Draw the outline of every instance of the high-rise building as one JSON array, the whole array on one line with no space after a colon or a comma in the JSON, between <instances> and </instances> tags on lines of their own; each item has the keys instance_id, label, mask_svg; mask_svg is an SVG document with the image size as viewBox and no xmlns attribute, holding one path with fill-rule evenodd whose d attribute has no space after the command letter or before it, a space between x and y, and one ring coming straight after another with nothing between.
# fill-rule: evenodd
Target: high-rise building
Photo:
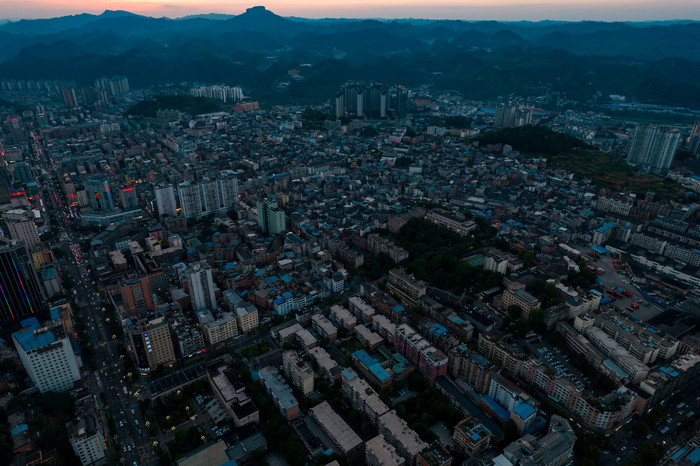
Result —
<instances>
[{"instance_id":1,"label":"high-rise building","mask_svg":"<svg viewBox=\"0 0 700 466\"><path fill-rule=\"evenodd\" d=\"M77 107L78 103L76 93L74 88L64 87L60 89L63 100L65 106L71 108Z\"/></svg>"},{"instance_id":2,"label":"high-rise building","mask_svg":"<svg viewBox=\"0 0 700 466\"><path fill-rule=\"evenodd\" d=\"M71 422L66 425L70 441L76 456L80 459L83 466L93 464L106 457L107 451L103 433L93 414L89 414Z\"/></svg>"},{"instance_id":3,"label":"high-rise building","mask_svg":"<svg viewBox=\"0 0 700 466\"><path fill-rule=\"evenodd\" d=\"M23 241L26 248L31 250L41 242L37 230L33 215L31 211L23 209L13 209L6 212L2 217L7 225L11 238Z\"/></svg>"},{"instance_id":4,"label":"high-rise building","mask_svg":"<svg viewBox=\"0 0 700 466\"><path fill-rule=\"evenodd\" d=\"M215 292L215 288L212 277L212 272L210 267L205 261L197 264L193 264L186 272L188 291L192 308L196 311L204 309L213 310L217 308Z\"/></svg>"},{"instance_id":5,"label":"high-rise building","mask_svg":"<svg viewBox=\"0 0 700 466\"><path fill-rule=\"evenodd\" d=\"M168 323L164 317L160 317L155 319L149 320L135 321L130 318L126 320L131 347L134 354L137 368L141 373L147 373L163 365L171 363L175 361L175 354Z\"/></svg>"},{"instance_id":6,"label":"high-rise building","mask_svg":"<svg viewBox=\"0 0 700 466\"><path fill-rule=\"evenodd\" d=\"M680 134L676 129L659 127L658 125L648 124L638 126L633 139L629 147L627 161L630 164L638 166L642 171L664 175L670 167L674 157L680 141Z\"/></svg>"},{"instance_id":7,"label":"high-rise building","mask_svg":"<svg viewBox=\"0 0 700 466\"><path fill-rule=\"evenodd\" d=\"M7 321L48 310L40 283L30 255L22 242L14 240L10 242L0 242L0 321Z\"/></svg>"},{"instance_id":8,"label":"high-rise building","mask_svg":"<svg viewBox=\"0 0 700 466\"><path fill-rule=\"evenodd\" d=\"M183 182L178 185L178 192L183 216L188 218L195 217L201 217L220 212L224 212L232 207L238 199L238 181L234 176L226 175L216 180L207 180L199 183Z\"/></svg>"},{"instance_id":9,"label":"high-rise building","mask_svg":"<svg viewBox=\"0 0 700 466\"><path fill-rule=\"evenodd\" d=\"M75 381L80 380L80 372L77 359L70 343L60 322L54 320L44 327L40 327L36 321L11 335L21 361L29 377L41 392L61 392L71 389Z\"/></svg>"},{"instance_id":10,"label":"high-rise building","mask_svg":"<svg viewBox=\"0 0 700 466\"><path fill-rule=\"evenodd\" d=\"M175 195L175 191L172 185L155 186L154 190L158 211L159 217L167 216L176 217L177 215L177 207Z\"/></svg>"},{"instance_id":11,"label":"high-rise building","mask_svg":"<svg viewBox=\"0 0 700 466\"><path fill-rule=\"evenodd\" d=\"M95 80L95 88L103 90L111 97L121 95L129 91L129 85L128 80L126 76L117 76L111 77L103 76Z\"/></svg>"},{"instance_id":12,"label":"high-rise building","mask_svg":"<svg viewBox=\"0 0 700 466\"><path fill-rule=\"evenodd\" d=\"M696 120L693 127L691 131L689 140L688 147L691 152L696 155L700 154L700 120Z\"/></svg>"},{"instance_id":13,"label":"high-rise building","mask_svg":"<svg viewBox=\"0 0 700 466\"><path fill-rule=\"evenodd\" d=\"M33 180L33 177L31 167L25 162L15 162L10 165L12 169L14 175L14 179L16 182L23 183Z\"/></svg>"},{"instance_id":14,"label":"high-rise building","mask_svg":"<svg viewBox=\"0 0 700 466\"><path fill-rule=\"evenodd\" d=\"M123 209L126 210L134 209L139 207L139 204L137 194L135 188L131 187L121 189L120 196L121 204Z\"/></svg>"},{"instance_id":15,"label":"high-rise building","mask_svg":"<svg viewBox=\"0 0 700 466\"><path fill-rule=\"evenodd\" d=\"M286 230L286 217L284 211L277 207L277 202L258 202L257 204L258 224L266 235L273 235L285 232Z\"/></svg>"},{"instance_id":16,"label":"high-rise building","mask_svg":"<svg viewBox=\"0 0 700 466\"><path fill-rule=\"evenodd\" d=\"M87 194L90 207L93 211L104 212L114 211L115 207L108 181L105 179L89 179L85 181L85 187Z\"/></svg>"},{"instance_id":17,"label":"high-rise building","mask_svg":"<svg viewBox=\"0 0 700 466\"><path fill-rule=\"evenodd\" d=\"M6 167L4 165L4 161L0 159L0 204L6 204L10 203L10 195L9 188L11 187L9 174Z\"/></svg>"},{"instance_id":18,"label":"high-rise building","mask_svg":"<svg viewBox=\"0 0 700 466\"><path fill-rule=\"evenodd\" d=\"M128 280L120 286L120 293L125 307L125 311L129 314L141 313L145 311L151 311L155 310L152 291L150 283L149 277L146 276Z\"/></svg>"}]
</instances>

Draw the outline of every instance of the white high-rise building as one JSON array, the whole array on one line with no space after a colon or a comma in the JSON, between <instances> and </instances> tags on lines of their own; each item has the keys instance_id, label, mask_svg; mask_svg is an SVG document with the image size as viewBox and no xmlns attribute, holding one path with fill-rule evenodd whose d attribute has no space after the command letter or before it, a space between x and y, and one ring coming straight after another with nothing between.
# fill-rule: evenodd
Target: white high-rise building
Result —
<instances>
[{"instance_id":1,"label":"white high-rise building","mask_svg":"<svg viewBox=\"0 0 700 466\"><path fill-rule=\"evenodd\" d=\"M62 392L72 389L74 382L81 378L76 356L60 322L52 321L46 327L28 326L17 332L13 333L12 337L20 359L29 377L42 393L47 392Z\"/></svg>"},{"instance_id":2,"label":"white high-rise building","mask_svg":"<svg viewBox=\"0 0 700 466\"><path fill-rule=\"evenodd\" d=\"M177 207L174 188L170 185L165 185L163 186L159 186L154 189L159 216L160 217L167 215L173 217L177 216Z\"/></svg>"},{"instance_id":3,"label":"white high-rise building","mask_svg":"<svg viewBox=\"0 0 700 466\"><path fill-rule=\"evenodd\" d=\"M680 141L680 134L677 129L669 128L662 128L657 125L648 124L639 126L629 147L628 153L627 162L633 165L640 167L643 171L662 175L666 173L670 167L674 157Z\"/></svg>"},{"instance_id":4,"label":"white high-rise building","mask_svg":"<svg viewBox=\"0 0 700 466\"><path fill-rule=\"evenodd\" d=\"M6 212L3 216L8 228L9 232L11 238L24 241L25 246L30 250L34 248L40 241L33 215L31 211L23 209L13 209Z\"/></svg>"},{"instance_id":5,"label":"white high-rise building","mask_svg":"<svg viewBox=\"0 0 700 466\"><path fill-rule=\"evenodd\" d=\"M70 422L66 425L71 444L76 455L80 458L82 465L88 465L93 464L99 460L105 458L107 452L103 434L93 415L87 415L78 420Z\"/></svg>"},{"instance_id":6,"label":"white high-rise building","mask_svg":"<svg viewBox=\"0 0 700 466\"><path fill-rule=\"evenodd\" d=\"M215 180L207 180L199 183L185 182L181 183L178 187L178 192L183 216L188 217L200 217L220 212L224 212L229 209L237 202L238 194L238 180L231 174L226 174L222 178Z\"/></svg>"},{"instance_id":7,"label":"white high-rise building","mask_svg":"<svg viewBox=\"0 0 700 466\"><path fill-rule=\"evenodd\" d=\"M183 216L188 218L200 216L203 212L201 196L200 195L199 185L188 182L179 183L178 189L178 193Z\"/></svg>"},{"instance_id":8,"label":"white high-rise building","mask_svg":"<svg viewBox=\"0 0 700 466\"><path fill-rule=\"evenodd\" d=\"M213 282L211 269L207 263L203 262L191 266L186 273L191 306L195 311L205 309L213 310L217 308L215 293L215 287Z\"/></svg>"}]
</instances>

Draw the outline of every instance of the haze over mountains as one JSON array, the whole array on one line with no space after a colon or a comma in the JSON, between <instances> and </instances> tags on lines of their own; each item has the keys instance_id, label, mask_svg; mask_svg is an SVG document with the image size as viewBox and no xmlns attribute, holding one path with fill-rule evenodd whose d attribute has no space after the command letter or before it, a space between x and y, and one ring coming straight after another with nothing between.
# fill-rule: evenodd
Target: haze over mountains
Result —
<instances>
[{"instance_id":1,"label":"haze over mountains","mask_svg":"<svg viewBox=\"0 0 700 466\"><path fill-rule=\"evenodd\" d=\"M557 22L436 21L420 20L311 20L283 18L259 6L238 15L200 15L176 19L154 18L117 11L0 24L0 78L37 79L71 79L84 86L100 75L127 75L134 88L164 82L199 81L241 85L258 98L279 102L321 102L330 98L340 83L353 79L458 90L467 97L486 98L509 94L538 95L547 90L566 92L569 97L583 101L596 98L606 101L608 94L619 94L644 102L700 108L700 23L683 21L651 23ZM290 80L288 71L296 68L303 79Z\"/></svg>"}]
</instances>

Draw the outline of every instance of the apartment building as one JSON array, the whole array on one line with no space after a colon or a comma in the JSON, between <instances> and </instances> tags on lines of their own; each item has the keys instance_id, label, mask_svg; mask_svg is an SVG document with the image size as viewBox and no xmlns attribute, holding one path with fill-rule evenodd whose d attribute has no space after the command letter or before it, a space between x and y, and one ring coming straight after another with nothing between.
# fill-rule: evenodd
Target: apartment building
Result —
<instances>
[{"instance_id":1,"label":"apartment building","mask_svg":"<svg viewBox=\"0 0 700 466\"><path fill-rule=\"evenodd\" d=\"M313 371L309 364L300 357L296 351L287 351L283 353L283 366L285 374L291 379L293 384L306 396L312 393L314 389L314 376Z\"/></svg>"}]
</instances>

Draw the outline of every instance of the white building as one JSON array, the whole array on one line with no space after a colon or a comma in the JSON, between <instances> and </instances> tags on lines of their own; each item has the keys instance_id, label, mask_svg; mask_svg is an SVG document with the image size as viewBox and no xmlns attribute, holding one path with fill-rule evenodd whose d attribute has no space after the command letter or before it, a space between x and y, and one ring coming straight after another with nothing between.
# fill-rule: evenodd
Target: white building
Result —
<instances>
[{"instance_id":1,"label":"white building","mask_svg":"<svg viewBox=\"0 0 700 466\"><path fill-rule=\"evenodd\" d=\"M33 326L26 327L12 335L13 340L20 359L30 378L42 393L51 391L56 392L61 392L69 390L73 387L74 382L80 379L80 372L77 359L60 323L53 321L46 327L40 328Z\"/></svg>"}]
</instances>

